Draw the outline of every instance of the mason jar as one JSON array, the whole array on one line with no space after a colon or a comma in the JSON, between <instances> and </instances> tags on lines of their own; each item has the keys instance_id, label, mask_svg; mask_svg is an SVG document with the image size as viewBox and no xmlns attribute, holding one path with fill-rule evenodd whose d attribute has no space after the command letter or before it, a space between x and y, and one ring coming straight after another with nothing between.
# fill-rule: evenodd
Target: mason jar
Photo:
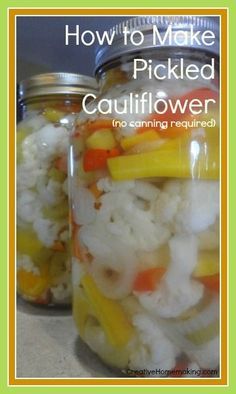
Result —
<instances>
[{"instance_id":1,"label":"mason jar","mask_svg":"<svg viewBox=\"0 0 236 394\"><path fill-rule=\"evenodd\" d=\"M71 289L68 232L67 154L69 141L69 131L72 127L76 115L80 112L82 99L85 94L96 91L96 84L95 79L78 74L56 73L36 75L20 83L20 105L22 118L17 127L17 289L20 296L26 300L36 304L51 305L66 305L71 303Z\"/></svg>"},{"instance_id":2,"label":"mason jar","mask_svg":"<svg viewBox=\"0 0 236 394\"><path fill-rule=\"evenodd\" d=\"M70 182L72 229L73 313L80 337L109 365L117 367L130 376L179 376L185 377L184 371L188 366L193 377L204 376L204 370L211 369L215 371L211 376L215 377L219 372L219 124L218 69L219 62L218 35L219 25L214 17L138 17L115 27L115 38L112 47L102 47L96 54L96 75L100 88L100 95L88 105L89 94L83 101L83 110L76 120L74 131L71 136L70 165ZM216 35L212 46L168 43L151 45L152 28L156 25L163 39L169 25L173 27L170 38L179 31L184 31L189 36L192 32L210 30ZM142 46L123 45L120 33L125 26L130 33L137 28L146 36ZM191 75L187 70L196 70Z\"/></svg>"}]
</instances>

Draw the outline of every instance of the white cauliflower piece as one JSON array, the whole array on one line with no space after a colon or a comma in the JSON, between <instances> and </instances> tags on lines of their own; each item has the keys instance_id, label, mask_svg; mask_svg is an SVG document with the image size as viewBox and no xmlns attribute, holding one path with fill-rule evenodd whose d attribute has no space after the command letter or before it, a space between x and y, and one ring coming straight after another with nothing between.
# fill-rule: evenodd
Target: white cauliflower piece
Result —
<instances>
[{"instance_id":1,"label":"white cauliflower piece","mask_svg":"<svg viewBox=\"0 0 236 394\"><path fill-rule=\"evenodd\" d=\"M135 185L133 189L131 191L135 196L147 201L157 200L156 199L159 193L160 192L158 188L152 184L148 182L140 181L135 181Z\"/></svg>"},{"instance_id":2,"label":"white cauliflower piece","mask_svg":"<svg viewBox=\"0 0 236 394\"><path fill-rule=\"evenodd\" d=\"M130 294L131 294L137 270L136 265L136 258L134 254L130 251L129 251L120 244L120 250L115 252L115 258L104 259L94 258L90 266L91 274L97 285L103 294L109 298L114 299L122 299Z\"/></svg>"},{"instance_id":3,"label":"white cauliflower piece","mask_svg":"<svg viewBox=\"0 0 236 394\"><path fill-rule=\"evenodd\" d=\"M170 180L165 185L163 191L157 199L153 207L156 217L164 223L169 223L173 231L179 233L198 233L204 231L210 226L214 224L219 214L219 182L217 181L198 180L176 181Z\"/></svg>"},{"instance_id":4,"label":"white cauliflower piece","mask_svg":"<svg viewBox=\"0 0 236 394\"><path fill-rule=\"evenodd\" d=\"M72 282L72 286L75 287L79 286L82 278L85 273L83 266L77 258L73 257L72 260L72 266L71 264L72 273L71 278Z\"/></svg>"},{"instance_id":5,"label":"white cauliflower piece","mask_svg":"<svg viewBox=\"0 0 236 394\"><path fill-rule=\"evenodd\" d=\"M37 168L47 168L49 163L51 162L52 158L66 153L68 148L68 131L63 127L56 127L51 124L46 124L42 128L27 136L22 143L22 151L23 157L25 162L37 162Z\"/></svg>"},{"instance_id":6,"label":"white cauliflower piece","mask_svg":"<svg viewBox=\"0 0 236 394\"><path fill-rule=\"evenodd\" d=\"M118 192L131 191L135 196L147 201L151 201L156 199L159 193L159 189L155 186L149 182L141 181L137 180L125 181L114 181L110 178L108 177L104 177L106 178L102 178L97 182L97 186L99 190L107 192Z\"/></svg>"},{"instance_id":7,"label":"white cauliflower piece","mask_svg":"<svg viewBox=\"0 0 236 394\"><path fill-rule=\"evenodd\" d=\"M154 203L154 213L157 219L163 223L168 225L173 222L176 214L177 214L181 200L181 197L178 195L169 195L166 191L162 191L159 196L159 197Z\"/></svg>"},{"instance_id":8,"label":"white cauliflower piece","mask_svg":"<svg viewBox=\"0 0 236 394\"><path fill-rule=\"evenodd\" d=\"M22 269L25 271L33 273L35 275L39 275L40 273L39 269L34 264L29 256L27 255L18 254L17 257L17 270Z\"/></svg>"},{"instance_id":9,"label":"white cauliflower piece","mask_svg":"<svg viewBox=\"0 0 236 394\"><path fill-rule=\"evenodd\" d=\"M89 233L93 234L93 239L97 237L98 243L107 244L107 240L109 240L112 234L115 242L119 242L120 239L124 245L131 246L135 251L142 249L148 251L156 249L160 245L166 242L170 235L169 230L157 222L153 222L153 217L151 211L141 209L135 204L136 200L135 196L128 192L121 192L119 193L111 192L104 195L100 198L101 207L97 213L95 222L89 227L81 229L83 235L85 233L88 235L83 240L86 246L90 249L91 246L88 245ZM93 247L93 252L97 255L95 247Z\"/></svg>"},{"instance_id":10,"label":"white cauliflower piece","mask_svg":"<svg viewBox=\"0 0 236 394\"><path fill-rule=\"evenodd\" d=\"M135 181L114 181L110 178L109 177L105 177L98 180L97 184L97 188L102 191L107 192L114 191L112 192L127 191L134 188L135 184Z\"/></svg>"},{"instance_id":11,"label":"white cauliflower piece","mask_svg":"<svg viewBox=\"0 0 236 394\"><path fill-rule=\"evenodd\" d=\"M113 245L115 245L114 240L111 235L111 234L106 231L105 227L103 222L96 222L91 225L83 225L79 231L79 239L82 244L85 245L93 256L101 257L101 258L106 256L113 255L112 250Z\"/></svg>"},{"instance_id":12,"label":"white cauliflower piece","mask_svg":"<svg viewBox=\"0 0 236 394\"><path fill-rule=\"evenodd\" d=\"M201 298L203 294L203 286L195 281L188 281L185 283L181 282L182 286L177 286L173 289L167 281L163 281L159 288L159 290L150 294L143 294L139 296L139 300L145 309L150 311L153 315L158 316L165 318L177 317L186 310L197 303ZM181 281L181 277L177 277L172 281L176 285L177 281Z\"/></svg>"},{"instance_id":13,"label":"white cauliflower piece","mask_svg":"<svg viewBox=\"0 0 236 394\"><path fill-rule=\"evenodd\" d=\"M68 280L66 284L64 284L62 283L56 286L51 287L50 289L53 297L53 300L56 304L57 302L61 303L65 303L70 301L71 297L71 287L69 284L68 286L69 282Z\"/></svg>"},{"instance_id":14,"label":"white cauliflower piece","mask_svg":"<svg viewBox=\"0 0 236 394\"><path fill-rule=\"evenodd\" d=\"M37 189L39 197L43 204L44 205L51 205L49 206L55 205L60 203L64 197L62 190L62 184L59 182L47 178L43 176L44 177L39 177L38 181L37 182Z\"/></svg>"},{"instance_id":15,"label":"white cauliflower piece","mask_svg":"<svg viewBox=\"0 0 236 394\"><path fill-rule=\"evenodd\" d=\"M168 230L157 222L153 222L153 215L150 209L150 199L155 198L157 191L155 187L151 185L147 190L147 194L144 193L144 182L133 192L137 184L135 181L129 182L114 182L108 178L103 178L98 183L99 189L107 192L99 198L101 205L99 211L94 208L95 199L87 189L79 188L79 191L83 194L76 193L78 200L78 205L75 197L74 202L75 219L78 224L82 225L78 233L80 243L85 246L93 256L93 261L91 265L91 274L100 290L109 298L121 299L131 294L139 260L139 255L138 250L149 251L155 250L169 239L170 234ZM136 203L141 200L140 194L142 193L142 201L146 204L144 209Z\"/></svg>"},{"instance_id":16,"label":"white cauliflower piece","mask_svg":"<svg viewBox=\"0 0 236 394\"><path fill-rule=\"evenodd\" d=\"M131 352L129 359L129 368L136 370L149 369L147 370L164 369L171 370L176 365L176 358L179 353L179 349L166 337L156 321L151 317L144 313L135 314L132 320L133 324L137 330L138 340Z\"/></svg>"},{"instance_id":17,"label":"white cauliflower piece","mask_svg":"<svg viewBox=\"0 0 236 394\"><path fill-rule=\"evenodd\" d=\"M54 156L58 156L67 152L68 144L68 131L63 127L56 127L51 124L48 124L33 134L37 148L39 157L43 160L44 159L48 161Z\"/></svg>"},{"instance_id":18,"label":"white cauliflower piece","mask_svg":"<svg viewBox=\"0 0 236 394\"><path fill-rule=\"evenodd\" d=\"M168 278L173 275L171 274L181 273L181 276L188 278L190 277L197 263L198 251L198 244L195 236L175 235L177 236L172 237L169 243L171 259L171 263L167 273Z\"/></svg>"},{"instance_id":19,"label":"white cauliflower piece","mask_svg":"<svg viewBox=\"0 0 236 394\"><path fill-rule=\"evenodd\" d=\"M34 132L38 130L44 126L48 123L47 119L42 115L38 115L37 111L32 111L29 113L28 111L26 118L21 121L18 126L20 130L20 128L25 128L25 127L29 128Z\"/></svg>"},{"instance_id":20,"label":"white cauliflower piece","mask_svg":"<svg viewBox=\"0 0 236 394\"><path fill-rule=\"evenodd\" d=\"M95 204L96 200L92 193L86 188L82 187L78 187L75 192L74 194L73 203L73 209L75 222L79 225L84 225L89 224L95 221L97 212L96 214Z\"/></svg>"},{"instance_id":21,"label":"white cauliflower piece","mask_svg":"<svg viewBox=\"0 0 236 394\"><path fill-rule=\"evenodd\" d=\"M100 198L102 205L97 215L97 219L107 223L106 227L111 233L119 235L127 245L132 245L137 250L141 249L148 251L156 249L160 245L166 242L169 238L170 234L167 228L162 225L157 221L154 221L153 215L150 209L142 210L136 203L138 199L130 192L121 192L119 193L111 192L104 195Z\"/></svg>"},{"instance_id":22,"label":"white cauliflower piece","mask_svg":"<svg viewBox=\"0 0 236 394\"><path fill-rule=\"evenodd\" d=\"M84 224L81 228L79 234L80 240L88 249L93 256L107 261L115 259L117 265L121 263L119 262L122 249L132 251L132 255L136 254L138 257L138 251L152 251L158 249L159 246L167 242L170 236L168 228L156 220L151 209L151 205L150 200L155 198L160 191L154 186L145 182L114 182L109 178L102 178L97 184L99 189L107 192L98 199L102 206L97 211L94 207L95 200L91 193L85 188L78 188L84 193L81 197L77 192L78 204L76 203L77 198L74 199L75 209L75 218L78 224ZM138 203L143 201L143 205Z\"/></svg>"},{"instance_id":23,"label":"white cauliflower piece","mask_svg":"<svg viewBox=\"0 0 236 394\"><path fill-rule=\"evenodd\" d=\"M203 295L203 285L196 281L190 279L192 273L197 263L197 239L193 236L175 236L169 241L171 261L167 272L163 278L157 290L153 292L145 293L140 295L137 293L138 298L145 309L149 311L155 316L159 316L165 318L176 317L192 306L198 303Z\"/></svg>"},{"instance_id":24,"label":"white cauliflower piece","mask_svg":"<svg viewBox=\"0 0 236 394\"><path fill-rule=\"evenodd\" d=\"M176 227L177 231L182 231L198 233L198 232L203 231L213 224L214 224L219 214L219 183L216 181L188 181L183 184L182 191L182 200L177 214L175 218L176 222Z\"/></svg>"},{"instance_id":25,"label":"white cauliflower piece","mask_svg":"<svg viewBox=\"0 0 236 394\"><path fill-rule=\"evenodd\" d=\"M86 246L90 252L94 257L90 266L91 274L102 293L110 298L119 299L124 297L131 293L133 284L137 270L137 258L132 247L132 246L125 244L122 239L107 231L103 223L96 223L82 227L78 234L81 244Z\"/></svg>"},{"instance_id":26,"label":"white cauliflower piece","mask_svg":"<svg viewBox=\"0 0 236 394\"><path fill-rule=\"evenodd\" d=\"M36 193L32 191L28 190L29 191L25 190L24 192L18 193L17 202L17 212L19 219L27 223L31 223L39 217L42 206L42 205Z\"/></svg>"},{"instance_id":27,"label":"white cauliflower piece","mask_svg":"<svg viewBox=\"0 0 236 394\"><path fill-rule=\"evenodd\" d=\"M17 191L19 192L24 190L27 189L35 187L38 176L39 176L43 173L41 169L38 166L37 162L35 161L31 161L29 160L28 162L24 162L17 167Z\"/></svg>"},{"instance_id":28,"label":"white cauliflower piece","mask_svg":"<svg viewBox=\"0 0 236 394\"><path fill-rule=\"evenodd\" d=\"M36 143L36 139L35 134L37 133L33 133L31 134L30 134L23 140L22 145L22 152L23 158L25 163L33 162L37 164L39 169L40 167L40 161L38 155L38 147Z\"/></svg>"},{"instance_id":29,"label":"white cauliflower piece","mask_svg":"<svg viewBox=\"0 0 236 394\"><path fill-rule=\"evenodd\" d=\"M33 227L36 233L38 238L45 246L49 247L53 245L55 241L58 237L58 233L61 227L60 223L56 222L53 222L47 219L41 218L39 215L34 222Z\"/></svg>"}]
</instances>

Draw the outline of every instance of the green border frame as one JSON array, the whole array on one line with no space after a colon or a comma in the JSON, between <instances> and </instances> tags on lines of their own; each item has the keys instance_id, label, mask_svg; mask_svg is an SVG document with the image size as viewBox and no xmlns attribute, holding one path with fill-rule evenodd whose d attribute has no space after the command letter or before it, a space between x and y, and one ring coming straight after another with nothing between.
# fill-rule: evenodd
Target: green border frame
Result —
<instances>
[{"instance_id":1,"label":"green border frame","mask_svg":"<svg viewBox=\"0 0 236 394\"><path fill-rule=\"evenodd\" d=\"M93 393L117 393L123 390L127 390L131 393L140 393L146 391L147 387L43 387L8 387L7 364L7 270L8 266L7 261L7 151L7 99L8 95L7 80L7 7L30 7L34 8L41 7L110 7L110 0L80 0L68 0L64 2L60 0L39 0L9 1L1 0L0 7L0 47L1 53L0 62L0 86L1 108L0 156L1 160L0 171L0 183L1 187L0 212L1 259L0 288L2 292L0 302L2 315L1 319L0 352L0 394L11 393L16 390L20 393L41 393L42 389L46 393L69 393L67 391ZM166 0L162 3L155 0L119 0L116 7L201 7L205 8L224 7L229 7L229 78L229 92L230 96L229 117L229 184L230 212L229 219L230 235L229 239L230 247L229 261L233 263L229 265L230 304L229 319L230 325L229 372L229 387L149 387L148 390L166 394L187 392L191 394L201 391L206 391L210 394L224 390L228 393L234 392L236 388L236 374L234 370L236 363L236 341L234 335L236 329L235 320L235 310L234 299L236 295L236 287L234 283L236 276L236 247L233 241L236 230L235 218L236 214L235 202L236 198L236 178L234 172L236 166L234 150L236 139L234 131L236 127L236 113L235 109L236 95L236 53L235 48L236 26L236 1L200 0L196 1L188 0Z\"/></svg>"}]
</instances>

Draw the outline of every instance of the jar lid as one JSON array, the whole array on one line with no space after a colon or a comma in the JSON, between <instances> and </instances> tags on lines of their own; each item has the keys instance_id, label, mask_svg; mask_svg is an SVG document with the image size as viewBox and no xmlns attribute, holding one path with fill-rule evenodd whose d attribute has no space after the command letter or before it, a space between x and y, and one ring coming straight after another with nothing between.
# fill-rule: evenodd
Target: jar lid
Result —
<instances>
[{"instance_id":1,"label":"jar lid","mask_svg":"<svg viewBox=\"0 0 236 394\"><path fill-rule=\"evenodd\" d=\"M202 50L218 55L219 53L219 17L188 16L140 16L124 21L110 29L109 36L114 35L113 41L112 45L106 45L97 47L95 64L96 64L95 72L105 63L122 55L146 49L151 49L160 47L164 48L169 47L190 48ZM191 41L191 36L198 31L202 33L207 30L209 30L213 32L215 36L213 45L205 45L201 41L200 46L195 39ZM141 45L135 45L131 43L129 37L127 41L127 45L124 45L124 37L123 33L125 27L131 34L135 29L143 33L144 38ZM183 43L183 37L177 44L175 40L176 33L181 30L183 31L183 35L186 39L186 43ZM155 26L155 37L157 37L155 44L153 38L153 26ZM159 33L159 41L156 31L157 29ZM169 36L164 40L166 34ZM136 40L140 39L139 35Z\"/></svg>"},{"instance_id":2,"label":"jar lid","mask_svg":"<svg viewBox=\"0 0 236 394\"><path fill-rule=\"evenodd\" d=\"M27 79L20 82L19 87L19 96L20 100L41 96L48 95L60 94L79 95L84 95L93 92L97 92L97 84L95 79L91 77L79 74L58 72L56 73L47 73L35 75Z\"/></svg>"}]
</instances>

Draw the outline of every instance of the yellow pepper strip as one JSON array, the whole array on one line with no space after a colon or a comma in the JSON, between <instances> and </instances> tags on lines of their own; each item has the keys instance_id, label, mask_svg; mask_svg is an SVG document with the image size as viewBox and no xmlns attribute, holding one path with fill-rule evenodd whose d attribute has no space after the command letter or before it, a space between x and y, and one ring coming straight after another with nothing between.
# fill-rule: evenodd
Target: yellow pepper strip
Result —
<instances>
[{"instance_id":1,"label":"yellow pepper strip","mask_svg":"<svg viewBox=\"0 0 236 394\"><path fill-rule=\"evenodd\" d=\"M219 173L219 149L218 128L210 128L198 133L185 135L181 137L169 140L165 143L156 151L132 155L126 155L108 159L107 164L111 175L114 180L119 180L136 179L150 177L173 177L182 178L205 179L218 179Z\"/></svg>"},{"instance_id":2,"label":"yellow pepper strip","mask_svg":"<svg viewBox=\"0 0 236 394\"><path fill-rule=\"evenodd\" d=\"M19 293L27 296L34 297L38 297L45 291L47 287L49 282L49 278L47 274L48 273L42 273L39 275L26 271L23 269L19 269L17 273L17 279L18 289Z\"/></svg>"},{"instance_id":3,"label":"yellow pepper strip","mask_svg":"<svg viewBox=\"0 0 236 394\"><path fill-rule=\"evenodd\" d=\"M199 253L199 258L198 263L194 271L193 272L193 276L197 278L200 277L208 276L217 274L219 271L219 256L217 251L205 251Z\"/></svg>"},{"instance_id":4,"label":"yellow pepper strip","mask_svg":"<svg viewBox=\"0 0 236 394\"><path fill-rule=\"evenodd\" d=\"M150 130L139 134L138 134L123 138L121 141L121 147L125 150L127 150L138 144L143 143L141 142L153 141L158 140L160 137L158 133L154 130Z\"/></svg>"},{"instance_id":5,"label":"yellow pepper strip","mask_svg":"<svg viewBox=\"0 0 236 394\"><path fill-rule=\"evenodd\" d=\"M91 312L91 308L88 303L88 302L83 295L81 291L74 290L73 299L73 316L74 318L80 334L82 338L84 338L85 330L85 326L88 319L92 314Z\"/></svg>"},{"instance_id":6,"label":"yellow pepper strip","mask_svg":"<svg viewBox=\"0 0 236 394\"><path fill-rule=\"evenodd\" d=\"M111 345L118 347L126 345L133 335L134 334L134 330L132 326L128 320L120 304L115 301L108 298L103 295L97 287L93 279L89 275L85 275L82 279L82 283L84 290L89 302L93 309L97 318L104 330Z\"/></svg>"},{"instance_id":7,"label":"yellow pepper strip","mask_svg":"<svg viewBox=\"0 0 236 394\"><path fill-rule=\"evenodd\" d=\"M53 123L60 122L60 121L65 115L65 113L52 108L46 108L43 114L48 121Z\"/></svg>"},{"instance_id":8,"label":"yellow pepper strip","mask_svg":"<svg viewBox=\"0 0 236 394\"><path fill-rule=\"evenodd\" d=\"M109 150L113 149L116 145L116 143L115 139L111 130L107 129L101 129L97 131L96 131L92 134L86 139L86 146L90 149L104 149Z\"/></svg>"},{"instance_id":9,"label":"yellow pepper strip","mask_svg":"<svg viewBox=\"0 0 236 394\"><path fill-rule=\"evenodd\" d=\"M93 344L95 340L96 333L95 326L99 331L101 328L93 311L81 289L74 288L73 299L73 316L80 335L83 340L93 349ZM112 346L108 341L107 336L102 344L95 350L99 355L103 361L109 364L118 368L123 368L127 365L129 356L129 352L126 346L120 347L118 352L116 347Z\"/></svg>"},{"instance_id":10,"label":"yellow pepper strip","mask_svg":"<svg viewBox=\"0 0 236 394\"><path fill-rule=\"evenodd\" d=\"M36 235L33 231L20 229L18 227L17 232L17 251L20 253L28 255L33 258L33 257L39 253L43 246L41 242L39 240Z\"/></svg>"}]
</instances>

